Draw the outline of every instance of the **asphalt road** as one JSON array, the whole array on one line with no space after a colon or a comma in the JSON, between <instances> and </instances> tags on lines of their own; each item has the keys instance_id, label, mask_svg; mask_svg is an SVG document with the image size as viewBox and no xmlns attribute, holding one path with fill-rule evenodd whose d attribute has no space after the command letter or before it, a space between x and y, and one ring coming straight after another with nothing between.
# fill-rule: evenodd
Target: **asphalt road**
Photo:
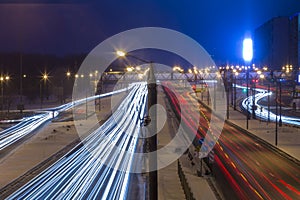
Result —
<instances>
[{"instance_id":1,"label":"asphalt road","mask_svg":"<svg viewBox=\"0 0 300 200\"><path fill-rule=\"evenodd\" d=\"M128 194L128 190L131 178L130 169L132 169L134 162L133 154L138 146L138 136L140 132L140 119L144 114L146 105L147 89L147 84L136 84L130 91L128 95L123 101L115 112L105 123L90 134L83 140L84 146L81 145L77 146L65 155L50 167L7 198L10 199L102 199L125 199Z\"/></svg>"},{"instance_id":2,"label":"asphalt road","mask_svg":"<svg viewBox=\"0 0 300 200\"><path fill-rule=\"evenodd\" d=\"M246 133L226 124L223 128L222 133L218 141L214 147L214 159L213 168L215 172L216 179L223 189L225 196L229 199L300 199L300 168L299 163L294 162L283 156L274 149L250 136ZM194 126L198 126L197 131L192 130L196 134L198 139L200 139L207 135L207 130L210 130L210 134L214 135L215 124L210 124L210 119L211 115L210 111L201 106L201 115L200 120L191 115L193 112L186 110L195 107L187 104L191 103L192 98L189 93L176 93L177 97L173 96L174 91L167 93L171 99L171 102L177 113L181 113L181 120L188 125L185 127L194 129Z\"/></svg>"}]
</instances>

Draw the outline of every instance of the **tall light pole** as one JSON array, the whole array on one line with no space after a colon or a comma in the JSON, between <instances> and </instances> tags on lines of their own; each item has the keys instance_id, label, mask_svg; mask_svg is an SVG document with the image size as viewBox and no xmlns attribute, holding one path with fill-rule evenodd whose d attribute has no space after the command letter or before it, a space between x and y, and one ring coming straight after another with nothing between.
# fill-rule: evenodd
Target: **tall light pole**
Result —
<instances>
[{"instance_id":1,"label":"tall light pole","mask_svg":"<svg viewBox=\"0 0 300 200\"><path fill-rule=\"evenodd\" d=\"M2 76L0 77L1 85L1 111L5 110L4 109L4 83L5 81L9 81L10 77L8 76Z\"/></svg>"},{"instance_id":2,"label":"tall light pole","mask_svg":"<svg viewBox=\"0 0 300 200\"><path fill-rule=\"evenodd\" d=\"M224 73L225 88L226 92L226 115L228 121L229 118L229 90L228 77L227 79L228 74L229 66L226 66Z\"/></svg>"},{"instance_id":3,"label":"tall light pole","mask_svg":"<svg viewBox=\"0 0 300 200\"><path fill-rule=\"evenodd\" d=\"M234 107L234 90L233 85L234 83L233 78L234 80L233 75L233 69L231 69L230 78L230 84L231 88L230 86L231 98L231 106Z\"/></svg>"},{"instance_id":4,"label":"tall light pole","mask_svg":"<svg viewBox=\"0 0 300 200\"><path fill-rule=\"evenodd\" d=\"M4 85L4 77L1 76L0 78L1 84L1 111L5 110L4 109L4 94L3 89L4 91L3 87L4 89L3 83Z\"/></svg>"},{"instance_id":5,"label":"tall light pole","mask_svg":"<svg viewBox=\"0 0 300 200\"><path fill-rule=\"evenodd\" d=\"M276 111L275 126L275 144L277 147L278 141L278 102L277 104L278 96L278 84L276 84L276 100L275 98L276 104Z\"/></svg>"},{"instance_id":6,"label":"tall light pole","mask_svg":"<svg viewBox=\"0 0 300 200\"><path fill-rule=\"evenodd\" d=\"M216 110L216 83L215 81L213 86L214 90L213 93L214 91L213 95L214 93L213 99L214 97L213 101L214 99L213 104L213 109Z\"/></svg>"},{"instance_id":7,"label":"tall light pole","mask_svg":"<svg viewBox=\"0 0 300 200\"><path fill-rule=\"evenodd\" d=\"M234 106L233 104L234 110L236 110L236 106L237 96L236 84L236 80L238 75L238 72L235 72L234 77Z\"/></svg>"},{"instance_id":8,"label":"tall light pole","mask_svg":"<svg viewBox=\"0 0 300 200\"><path fill-rule=\"evenodd\" d=\"M266 122L270 123L270 84L268 84L268 95L269 93L268 98L268 121Z\"/></svg>"},{"instance_id":9,"label":"tall light pole","mask_svg":"<svg viewBox=\"0 0 300 200\"><path fill-rule=\"evenodd\" d=\"M42 75L40 82L40 98L41 102L40 106L41 110L43 106L43 102L44 94L43 96L45 85L46 87L46 83L49 77L47 73L45 71ZM43 87L42 85L43 83Z\"/></svg>"},{"instance_id":10,"label":"tall light pole","mask_svg":"<svg viewBox=\"0 0 300 200\"><path fill-rule=\"evenodd\" d=\"M69 89L69 85L70 85L69 83L71 75L72 75L70 71L68 70L66 73L67 80L66 84L63 84L62 89L62 96L64 104L66 101L67 95L68 97L68 92L67 92Z\"/></svg>"},{"instance_id":11,"label":"tall light pole","mask_svg":"<svg viewBox=\"0 0 300 200\"><path fill-rule=\"evenodd\" d=\"M24 108L23 101L23 61L22 52L20 55L20 103L19 105L20 113L22 113Z\"/></svg>"},{"instance_id":12,"label":"tall light pole","mask_svg":"<svg viewBox=\"0 0 300 200\"><path fill-rule=\"evenodd\" d=\"M117 51L116 54L120 57L131 57L142 62L150 65L149 69L147 82L148 90L148 114L147 119L151 120L151 125L147 127L149 131L152 136L149 139L149 150L150 154L149 161L149 169L157 169L157 137L156 133L157 127L156 128L157 120L156 118L157 114L156 108L157 100L157 90L156 79L155 79L153 63L152 61L148 61L127 53L123 51ZM157 200L158 198L158 189L157 170L154 170L149 172L149 199L152 200ZM149 115L150 113L150 109L152 109L151 115L152 118L150 119Z\"/></svg>"},{"instance_id":13,"label":"tall light pole","mask_svg":"<svg viewBox=\"0 0 300 200\"><path fill-rule=\"evenodd\" d=\"M279 103L280 101L279 108L279 127L282 127L282 91L281 78L279 81Z\"/></svg>"},{"instance_id":14,"label":"tall light pole","mask_svg":"<svg viewBox=\"0 0 300 200\"><path fill-rule=\"evenodd\" d=\"M249 91L248 93L249 85L249 70L247 66L247 64L250 64L252 60L253 56L253 43L251 38L245 38L243 41L243 58L246 64L246 73L247 91L247 100L249 97ZM246 122L246 127L248 130L249 123L248 121L250 117L249 114L249 101L248 99L247 105Z\"/></svg>"},{"instance_id":15,"label":"tall light pole","mask_svg":"<svg viewBox=\"0 0 300 200\"><path fill-rule=\"evenodd\" d=\"M157 110L156 112L157 96L157 88L155 76L154 73L153 64L151 61L148 79L147 85L148 83L148 115L149 113L150 108L154 109L153 116L151 120L152 122L150 128L152 135L150 138L149 146L150 148L151 155L149 159L149 163L156 168L157 168L157 155L156 153L157 149L157 145L156 124L156 118ZM149 175L150 189L150 200L154 200L158 199L158 195L157 186L158 188L157 182L158 184L157 177L157 170L153 171L151 171Z\"/></svg>"},{"instance_id":16,"label":"tall light pole","mask_svg":"<svg viewBox=\"0 0 300 200\"><path fill-rule=\"evenodd\" d=\"M255 113L256 109L255 100L256 90L255 92L256 88L256 83L257 79L255 76L254 79L252 81L252 118L255 119L256 119L256 115Z\"/></svg>"}]
</instances>

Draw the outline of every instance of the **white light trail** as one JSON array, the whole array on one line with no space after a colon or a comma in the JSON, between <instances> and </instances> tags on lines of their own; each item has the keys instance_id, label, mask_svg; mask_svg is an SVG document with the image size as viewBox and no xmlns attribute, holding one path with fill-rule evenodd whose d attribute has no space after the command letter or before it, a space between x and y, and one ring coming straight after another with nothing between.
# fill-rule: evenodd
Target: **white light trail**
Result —
<instances>
[{"instance_id":1,"label":"white light trail","mask_svg":"<svg viewBox=\"0 0 300 200\"><path fill-rule=\"evenodd\" d=\"M257 116L265 120L269 119L268 118L268 114L269 112L267 108L258 104L258 101L267 96L272 95L272 92L268 92L267 90L263 89L256 88L255 90L260 93L255 94L255 98L254 105L258 106L257 107L257 109L255 111L256 116ZM282 123L290 124L295 125L300 125L300 118L284 116L282 115L281 117ZM249 97L244 99L242 102L242 106L246 111L247 109L247 107L249 108L248 110L251 114L252 113L253 97L254 96L249 96ZM276 119L276 114L270 111L270 119L271 121L275 121ZM238 85L236 85L237 88L246 89L247 89L247 87ZM277 120L279 120L280 115L277 115Z\"/></svg>"},{"instance_id":2,"label":"white light trail","mask_svg":"<svg viewBox=\"0 0 300 200\"><path fill-rule=\"evenodd\" d=\"M84 147L79 145L39 175L10 196L8 199L125 199L127 196L130 170L135 162L133 158L133 154L137 146L141 128L140 117L145 115L147 94L147 83L135 85L127 96L112 116L100 127L83 140ZM111 168L106 165L115 166Z\"/></svg>"},{"instance_id":3,"label":"white light trail","mask_svg":"<svg viewBox=\"0 0 300 200\"><path fill-rule=\"evenodd\" d=\"M56 117L62 112L72 108L79 105L86 103L87 101L91 101L100 98L102 98L124 92L132 88L134 86L132 85L127 88L122 89L115 91L103 94L93 96L78 100L53 108L43 109L41 114L37 114L33 116L21 119L19 123L11 127L0 132L0 151L4 149L30 134L38 128L43 124Z\"/></svg>"}]
</instances>

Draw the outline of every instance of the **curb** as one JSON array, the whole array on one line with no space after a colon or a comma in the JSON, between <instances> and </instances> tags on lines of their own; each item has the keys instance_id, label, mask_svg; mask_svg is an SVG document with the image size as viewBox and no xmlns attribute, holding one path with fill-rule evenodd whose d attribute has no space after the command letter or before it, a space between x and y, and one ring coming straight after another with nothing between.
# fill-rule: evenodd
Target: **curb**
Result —
<instances>
[{"instance_id":1,"label":"curb","mask_svg":"<svg viewBox=\"0 0 300 200\"><path fill-rule=\"evenodd\" d=\"M178 174L181 184L182 187L186 198L188 200L195 200L194 196L187 180L187 178L186 178L181 166L179 159L177 160L178 166L177 165L178 170Z\"/></svg>"}]
</instances>

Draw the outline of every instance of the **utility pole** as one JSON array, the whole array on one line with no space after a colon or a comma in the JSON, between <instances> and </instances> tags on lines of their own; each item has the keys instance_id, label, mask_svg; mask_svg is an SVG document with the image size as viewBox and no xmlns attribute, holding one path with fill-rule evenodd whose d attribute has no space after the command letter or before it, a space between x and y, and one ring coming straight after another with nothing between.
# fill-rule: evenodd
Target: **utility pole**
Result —
<instances>
[{"instance_id":1,"label":"utility pole","mask_svg":"<svg viewBox=\"0 0 300 200\"><path fill-rule=\"evenodd\" d=\"M249 112L249 69L247 69L246 74L246 82L247 82L246 84L247 88L246 93L247 91L247 104L246 119L246 129L250 128L249 127L249 117L250 119Z\"/></svg>"},{"instance_id":2,"label":"utility pole","mask_svg":"<svg viewBox=\"0 0 300 200\"><path fill-rule=\"evenodd\" d=\"M270 123L270 95L268 95L268 121L266 122ZM268 93L270 93L270 83L268 86Z\"/></svg>"},{"instance_id":3,"label":"utility pole","mask_svg":"<svg viewBox=\"0 0 300 200\"><path fill-rule=\"evenodd\" d=\"M276 106L276 112L275 127L275 146L277 146L278 142L278 100L277 102L278 98L278 85L276 82L276 100L275 98Z\"/></svg>"},{"instance_id":4,"label":"utility pole","mask_svg":"<svg viewBox=\"0 0 300 200\"><path fill-rule=\"evenodd\" d=\"M226 93L226 115L228 121L229 118L229 87L227 75L228 75L228 70L227 68L225 72L224 70L225 87Z\"/></svg>"},{"instance_id":5,"label":"utility pole","mask_svg":"<svg viewBox=\"0 0 300 200\"><path fill-rule=\"evenodd\" d=\"M22 60L22 54L20 54L20 101L21 105L23 101L23 96L22 98L23 92L23 84L22 80L23 72L23 68L22 63L23 65Z\"/></svg>"},{"instance_id":6,"label":"utility pole","mask_svg":"<svg viewBox=\"0 0 300 200\"><path fill-rule=\"evenodd\" d=\"M256 78L255 78L253 83L252 86L252 118L255 119L256 119L256 115L255 111L256 111L255 99L256 91L255 92L256 88Z\"/></svg>"},{"instance_id":7,"label":"utility pole","mask_svg":"<svg viewBox=\"0 0 300 200\"><path fill-rule=\"evenodd\" d=\"M234 75L234 110L236 110L236 106L237 96L236 83L236 75Z\"/></svg>"},{"instance_id":8,"label":"utility pole","mask_svg":"<svg viewBox=\"0 0 300 200\"><path fill-rule=\"evenodd\" d=\"M214 94L214 99L213 104L213 108L216 112L216 84L214 81L214 92L213 90Z\"/></svg>"},{"instance_id":9,"label":"utility pole","mask_svg":"<svg viewBox=\"0 0 300 200\"><path fill-rule=\"evenodd\" d=\"M279 109L279 127L282 127L282 88L281 81L279 81L279 102L280 100Z\"/></svg>"}]
</instances>

